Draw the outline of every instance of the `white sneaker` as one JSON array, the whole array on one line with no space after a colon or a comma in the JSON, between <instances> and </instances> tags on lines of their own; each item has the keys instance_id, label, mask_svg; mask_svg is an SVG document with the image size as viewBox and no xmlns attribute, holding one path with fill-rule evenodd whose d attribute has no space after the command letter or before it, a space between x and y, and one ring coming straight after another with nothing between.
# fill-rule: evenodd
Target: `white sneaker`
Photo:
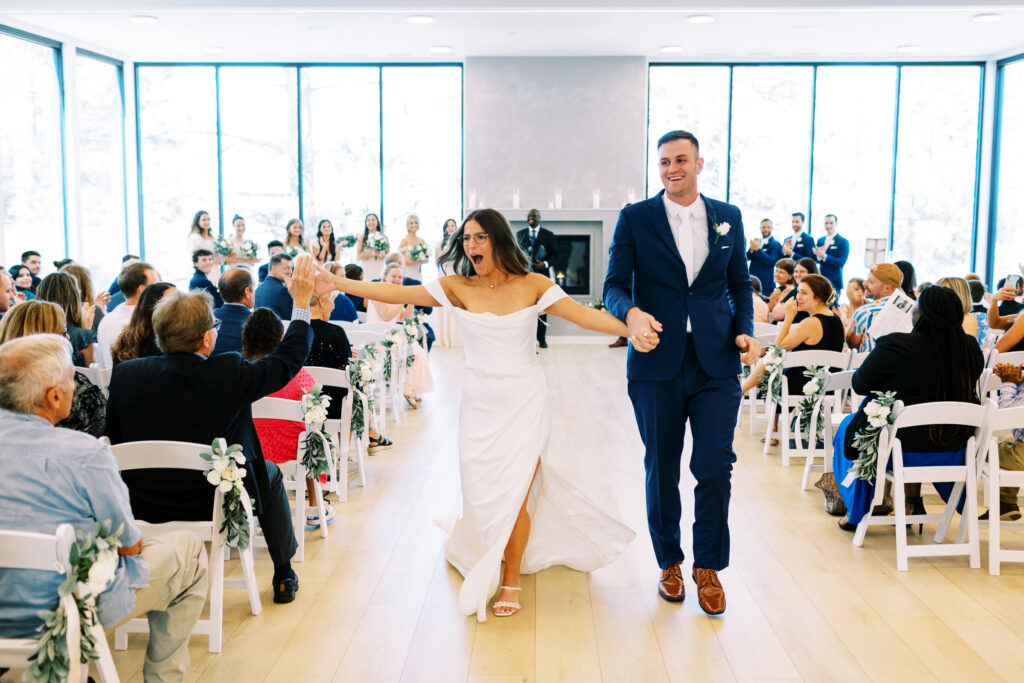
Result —
<instances>
[{"instance_id":1,"label":"white sneaker","mask_svg":"<svg viewBox=\"0 0 1024 683\"><path fill-rule=\"evenodd\" d=\"M321 524L318 510L315 506L307 509L306 516L306 522L307 526L318 526ZM329 522L334 519L336 514L334 509L330 504L325 504L325 513L326 521Z\"/></svg>"}]
</instances>

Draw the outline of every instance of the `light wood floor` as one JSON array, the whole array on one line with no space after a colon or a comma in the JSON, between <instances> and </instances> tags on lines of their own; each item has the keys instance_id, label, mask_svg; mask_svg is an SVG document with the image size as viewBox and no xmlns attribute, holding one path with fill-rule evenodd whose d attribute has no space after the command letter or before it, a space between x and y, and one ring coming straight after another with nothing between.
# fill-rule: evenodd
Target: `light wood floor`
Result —
<instances>
[{"instance_id":1,"label":"light wood floor","mask_svg":"<svg viewBox=\"0 0 1024 683\"><path fill-rule=\"evenodd\" d=\"M583 487L636 530L637 538L618 562L589 575L557 567L523 579L522 611L514 617L479 623L458 613L455 597L462 578L442 558L443 535L431 520L452 510L458 499L456 439L462 353L435 348L431 363L437 391L426 396L422 409L405 413L400 424L384 430L398 446L371 459L366 489L353 487L326 539L307 533L306 562L295 565L302 586L293 605L273 605L269 585L272 568L263 550L257 561L265 611L252 618L244 591L227 591L223 653L208 655L206 637L193 637L191 680L216 682L287 681L420 681L492 683L508 681L714 681L784 679L831 680L1024 680L1024 565L1004 564L1002 576L990 577L985 568L986 533L982 532L983 570L968 570L967 558L911 559L910 572L896 572L893 530L872 531L862 549L823 512L819 491L800 492L800 467L781 468L777 455L762 456L758 440L749 436L745 421L737 430L731 513L732 565L721 574L729 603L724 618L709 618L699 611L692 582L685 603L671 606L656 596L657 567L646 530L641 446L625 389L625 352L598 346L553 346L541 355L551 392L554 417L552 448L587 460L592 478ZM114 654L123 681L140 681L145 636L132 636L130 650ZM692 509L692 479L684 481L684 511ZM1004 534L1010 544L1024 545L1024 533ZM684 515L684 549L688 549L690 517Z\"/></svg>"}]
</instances>

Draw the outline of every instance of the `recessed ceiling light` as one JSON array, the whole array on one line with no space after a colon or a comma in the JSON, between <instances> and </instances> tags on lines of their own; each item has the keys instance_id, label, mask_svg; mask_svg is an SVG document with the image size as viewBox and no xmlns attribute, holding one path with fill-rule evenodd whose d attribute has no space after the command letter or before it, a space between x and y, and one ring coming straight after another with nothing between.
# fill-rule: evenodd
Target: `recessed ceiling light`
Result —
<instances>
[{"instance_id":1,"label":"recessed ceiling light","mask_svg":"<svg viewBox=\"0 0 1024 683\"><path fill-rule=\"evenodd\" d=\"M697 24L704 24L711 23L715 20L713 16L704 14L700 14L696 15L691 15L686 18L690 23Z\"/></svg>"},{"instance_id":2,"label":"recessed ceiling light","mask_svg":"<svg viewBox=\"0 0 1024 683\"><path fill-rule=\"evenodd\" d=\"M433 54L437 55L441 55L452 54L454 51L452 47L448 46L432 46L429 51Z\"/></svg>"},{"instance_id":3,"label":"recessed ceiling light","mask_svg":"<svg viewBox=\"0 0 1024 683\"><path fill-rule=\"evenodd\" d=\"M223 53L225 49L221 46L202 46L201 50L206 53L213 54Z\"/></svg>"},{"instance_id":4,"label":"recessed ceiling light","mask_svg":"<svg viewBox=\"0 0 1024 683\"><path fill-rule=\"evenodd\" d=\"M130 21L135 24L146 25L156 24L159 21L157 17L149 15L135 15L130 17Z\"/></svg>"},{"instance_id":5,"label":"recessed ceiling light","mask_svg":"<svg viewBox=\"0 0 1024 683\"><path fill-rule=\"evenodd\" d=\"M916 45L901 45L896 48L896 51L900 53L906 54L918 52L920 50L920 46Z\"/></svg>"},{"instance_id":6,"label":"recessed ceiling light","mask_svg":"<svg viewBox=\"0 0 1024 683\"><path fill-rule=\"evenodd\" d=\"M434 17L427 15L410 15L406 17L406 22L414 24L430 24L435 22Z\"/></svg>"},{"instance_id":7,"label":"recessed ceiling light","mask_svg":"<svg viewBox=\"0 0 1024 683\"><path fill-rule=\"evenodd\" d=\"M986 23L995 22L1001 20L1001 14L995 13L981 13L973 16L973 21L980 23Z\"/></svg>"},{"instance_id":8,"label":"recessed ceiling light","mask_svg":"<svg viewBox=\"0 0 1024 683\"><path fill-rule=\"evenodd\" d=\"M660 52L668 54L677 54L683 52L683 47L676 45L668 45L660 47Z\"/></svg>"}]
</instances>

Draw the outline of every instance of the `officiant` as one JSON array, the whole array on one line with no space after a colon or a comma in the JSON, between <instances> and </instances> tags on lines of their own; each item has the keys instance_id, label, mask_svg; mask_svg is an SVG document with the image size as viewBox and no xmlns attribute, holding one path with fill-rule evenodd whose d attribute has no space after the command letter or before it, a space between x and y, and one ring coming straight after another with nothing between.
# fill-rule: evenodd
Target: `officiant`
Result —
<instances>
[{"instance_id":1,"label":"officiant","mask_svg":"<svg viewBox=\"0 0 1024 683\"><path fill-rule=\"evenodd\" d=\"M541 216L537 209L531 209L528 213L527 219L528 227L519 230L516 234L518 244L529 257L533 272L542 274L551 278L551 266L557 266L558 253L557 244L553 233L540 225ZM536 338L540 348L547 348L546 337L547 314L539 315Z\"/></svg>"}]
</instances>

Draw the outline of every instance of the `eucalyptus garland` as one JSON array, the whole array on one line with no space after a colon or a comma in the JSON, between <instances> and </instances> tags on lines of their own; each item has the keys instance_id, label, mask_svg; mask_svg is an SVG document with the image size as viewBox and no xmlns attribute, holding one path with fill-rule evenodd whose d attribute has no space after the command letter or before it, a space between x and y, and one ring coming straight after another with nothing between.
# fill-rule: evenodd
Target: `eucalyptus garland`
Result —
<instances>
[{"instance_id":1,"label":"eucalyptus garland","mask_svg":"<svg viewBox=\"0 0 1024 683\"><path fill-rule=\"evenodd\" d=\"M44 610L37 613L43 622L37 629L36 649L29 659L31 663L22 676L23 683L57 683L68 680L70 662L66 639L68 620L62 599L71 595L78 609L81 634L81 663L97 660L96 643L91 630L99 622L96 610L97 599L115 578L119 562L117 550L123 530L123 525L112 531L112 521L107 519L95 525L91 532L76 532L77 537L70 550L71 571L58 588L58 594L62 601L55 610Z\"/></svg>"},{"instance_id":2,"label":"eucalyptus garland","mask_svg":"<svg viewBox=\"0 0 1024 683\"><path fill-rule=\"evenodd\" d=\"M304 413L305 430L300 436L299 445L301 453L300 461L305 470L307 479L315 479L330 472L330 462L334 452L334 443L325 428L330 397L324 393L320 384L305 392L301 400Z\"/></svg>"},{"instance_id":3,"label":"eucalyptus garland","mask_svg":"<svg viewBox=\"0 0 1024 683\"><path fill-rule=\"evenodd\" d=\"M804 397L799 404L799 420L800 432L808 437L808 448L810 440L811 422L815 406L821 406L825 393L824 388L830 374L826 368L815 366L810 366L804 370L804 374L808 379L803 388ZM814 447L823 444L823 438L825 411L819 407L815 432Z\"/></svg>"},{"instance_id":4,"label":"eucalyptus garland","mask_svg":"<svg viewBox=\"0 0 1024 683\"><path fill-rule=\"evenodd\" d=\"M896 391L883 392L873 391L878 398L872 400L865 405L864 410L869 423L855 434L852 443L853 447L858 453L858 458L851 467L843 483L844 486L849 486L856 477L873 484L877 478L878 444L882 429L895 423L896 415L893 407L896 401Z\"/></svg>"},{"instance_id":5,"label":"eucalyptus garland","mask_svg":"<svg viewBox=\"0 0 1024 683\"><path fill-rule=\"evenodd\" d=\"M381 343L385 351L383 359L383 378L386 383L391 383L393 375L393 362L397 346L401 340L402 332L396 328L392 328L386 334Z\"/></svg>"},{"instance_id":6,"label":"eucalyptus garland","mask_svg":"<svg viewBox=\"0 0 1024 683\"><path fill-rule=\"evenodd\" d=\"M373 393L370 389L373 379L373 368L366 359L354 359L348 363L349 382L353 393L353 401L350 428L357 439L361 439L367 430L368 414L372 412L373 406Z\"/></svg>"},{"instance_id":7,"label":"eucalyptus garland","mask_svg":"<svg viewBox=\"0 0 1024 683\"><path fill-rule=\"evenodd\" d=\"M763 359L764 368L759 380L757 395L767 397L772 404L778 404L781 396L782 376L782 364L783 350L777 345L772 345L767 350Z\"/></svg>"},{"instance_id":8,"label":"eucalyptus garland","mask_svg":"<svg viewBox=\"0 0 1024 683\"><path fill-rule=\"evenodd\" d=\"M226 546L245 550L250 544L250 528L246 509L241 496L248 496L242 485L242 480L246 475L245 463L246 459L241 446L237 444L227 445L224 438L213 439L210 453L200 453L200 457L212 465L205 473L208 482L219 488L223 498L222 509L223 519L219 532Z\"/></svg>"}]
</instances>

